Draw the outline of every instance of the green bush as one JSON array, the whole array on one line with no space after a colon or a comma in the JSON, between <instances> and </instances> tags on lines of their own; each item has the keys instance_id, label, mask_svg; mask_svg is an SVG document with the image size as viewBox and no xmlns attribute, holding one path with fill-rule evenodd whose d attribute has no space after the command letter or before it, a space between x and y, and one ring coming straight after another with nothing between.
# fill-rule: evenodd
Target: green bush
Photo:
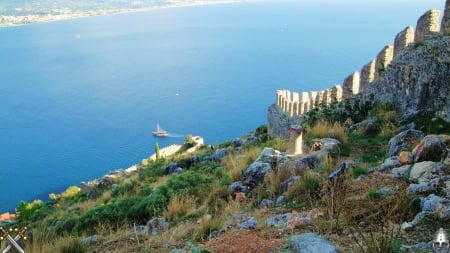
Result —
<instances>
[{"instance_id":1,"label":"green bush","mask_svg":"<svg viewBox=\"0 0 450 253\"><path fill-rule=\"evenodd\" d=\"M375 189L368 189L370 190L366 193L366 197L372 200L380 199L382 197L382 193L379 190Z\"/></svg>"},{"instance_id":2,"label":"green bush","mask_svg":"<svg viewBox=\"0 0 450 253\"><path fill-rule=\"evenodd\" d=\"M352 173L353 178L357 178L362 175L367 175L369 174L367 169L362 167L356 166L357 167L353 168Z\"/></svg>"},{"instance_id":3,"label":"green bush","mask_svg":"<svg viewBox=\"0 0 450 253\"><path fill-rule=\"evenodd\" d=\"M301 175L301 179L296 182L288 188L286 194L288 198L297 201L295 202L300 202L311 203L311 201L318 199L320 195L320 180L318 176L312 173L304 173Z\"/></svg>"},{"instance_id":4,"label":"green bush","mask_svg":"<svg viewBox=\"0 0 450 253\"><path fill-rule=\"evenodd\" d=\"M43 203L42 200L34 200L33 202L29 203L25 201L21 201L17 208L16 208L18 216L18 219L24 222L31 221L33 221L33 217L36 211L43 207Z\"/></svg>"}]
</instances>

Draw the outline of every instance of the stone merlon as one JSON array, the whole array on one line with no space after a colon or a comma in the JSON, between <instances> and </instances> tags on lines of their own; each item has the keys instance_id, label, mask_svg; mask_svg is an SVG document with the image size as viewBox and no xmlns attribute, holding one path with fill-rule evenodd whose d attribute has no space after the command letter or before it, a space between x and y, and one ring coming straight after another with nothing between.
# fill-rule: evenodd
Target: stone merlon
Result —
<instances>
[{"instance_id":1,"label":"stone merlon","mask_svg":"<svg viewBox=\"0 0 450 253\"><path fill-rule=\"evenodd\" d=\"M398 54L399 53L409 45L409 44L414 43L414 30L412 26L408 26L395 37L394 44L394 52L393 57L395 58Z\"/></svg>"},{"instance_id":2,"label":"stone merlon","mask_svg":"<svg viewBox=\"0 0 450 253\"><path fill-rule=\"evenodd\" d=\"M343 97L344 99L348 98L353 95L358 93L359 92L360 76L359 72L356 71L345 79L343 83Z\"/></svg>"},{"instance_id":3,"label":"stone merlon","mask_svg":"<svg viewBox=\"0 0 450 253\"><path fill-rule=\"evenodd\" d=\"M424 14L418 19L414 38L416 43L423 43L426 38L431 36L439 32L440 31L439 20L440 11L436 9L433 9L428 11Z\"/></svg>"}]
</instances>

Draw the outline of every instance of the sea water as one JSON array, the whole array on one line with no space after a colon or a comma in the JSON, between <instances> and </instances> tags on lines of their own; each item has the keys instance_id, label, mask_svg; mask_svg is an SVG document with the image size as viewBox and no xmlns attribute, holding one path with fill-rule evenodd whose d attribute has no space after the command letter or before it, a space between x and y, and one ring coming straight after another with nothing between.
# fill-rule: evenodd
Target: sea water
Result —
<instances>
[{"instance_id":1,"label":"sea water","mask_svg":"<svg viewBox=\"0 0 450 253\"><path fill-rule=\"evenodd\" d=\"M207 144L216 144L242 135L265 123L267 108L274 102L276 89L303 91L326 89L340 82L348 75L373 59L386 44L392 44L395 35L408 25L415 25L417 18L430 8L442 8L444 1L428 1L373 2L271 1L174 8L94 17L0 29L0 212L13 210L21 200L29 202L37 198L47 200L49 192L59 193L69 186L100 177L112 170L129 167L154 153L155 142L161 147L176 143L181 143L188 134L201 135ZM158 123L172 135L164 139L151 136Z\"/></svg>"}]
</instances>

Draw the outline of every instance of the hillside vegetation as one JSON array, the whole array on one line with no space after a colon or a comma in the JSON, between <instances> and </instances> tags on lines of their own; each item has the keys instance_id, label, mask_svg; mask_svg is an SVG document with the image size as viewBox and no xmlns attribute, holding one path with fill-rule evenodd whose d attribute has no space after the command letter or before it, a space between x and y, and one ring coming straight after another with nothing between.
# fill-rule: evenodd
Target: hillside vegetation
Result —
<instances>
[{"instance_id":1,"label":"hillside vegetation","mask_svg":"<svg viewBox=\"0 0 450 253\"><path fill-rule=\"evenodd\" d=\"M262 126L245 136L216 146L205 146L193 154L180 153L168 158L154 161L144 160L136 172L125 174L112 180L102 180L94 189L82 191L74 185L61 194L51 194L51 201L44 203L38 200L30 203L22 202L18 207L18 223L9 225L13 227L28 226L28 240L23 243L27 252L238 252L284 252L292 249L291 236L312 232L330 240L342 252L400 252L400 247L421 242L426 244L421 252L431 249L430 243L436 230L445 225L449 216L427 215L414 225L414 230L404 229L402 224L412 220L422 211L424 198L431 192L442 198L448 198L449 188L448 179L442 178L450 172L448 154L436 161L441 167L439 188L411 193L409 189L413 181L407 173L399 177L394 176L395 166L387 166L389 140L400 132L410 129L413 121L414 128L426 135L435 134L446 136L445 151L449 149L450 123L431 116L419 114L409 118L402 118L392 104L371 104L352 99L346 102L334 104L308 113L301 123L305 130L304 155L289 156L291 145L289 140L273 139L268 136L266 127ZM361 119L354 123L338 113L340 107L353 107L353 118ZM338 149L328 150L325 137L337 140ZM404 151L414 154L413 149L422 139L417 137ZM269 164L268 169L258 168L256 173L249 172L256 165ZM172 174L174 167L183 169ZM410 161L405 164L413 165L416 161Z\"/></svg>"}]
</instances>

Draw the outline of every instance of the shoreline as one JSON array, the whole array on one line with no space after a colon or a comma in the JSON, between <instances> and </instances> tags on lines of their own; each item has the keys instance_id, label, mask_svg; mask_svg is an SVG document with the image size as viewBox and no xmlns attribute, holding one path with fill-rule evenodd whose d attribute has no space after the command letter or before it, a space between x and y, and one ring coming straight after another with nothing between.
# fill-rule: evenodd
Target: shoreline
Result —
<instances>
[{"instance_id":1,"label":"shoreline","mask_svg":"<svg viewBox=\"0 0 450 253\"><path fill-rule=\"evenodd\" d=\"M52 15L48 14L44 15L31 14L27 15L0 15L0 29L15 27L25 26L35 24L46 23L77 19L91 17L112 15L130 13L151 11L164 9L175 8L189 7L200 6L213 5L237 3L251 2L257 0L224 0L220 1L206 1L186 3L177 3L160 6L145 7L128 9L123 9L119 8L115 9L103 9L88 11L76 11L72 13L66 14L62 14Z\"/></svg>"}]
</instances>

